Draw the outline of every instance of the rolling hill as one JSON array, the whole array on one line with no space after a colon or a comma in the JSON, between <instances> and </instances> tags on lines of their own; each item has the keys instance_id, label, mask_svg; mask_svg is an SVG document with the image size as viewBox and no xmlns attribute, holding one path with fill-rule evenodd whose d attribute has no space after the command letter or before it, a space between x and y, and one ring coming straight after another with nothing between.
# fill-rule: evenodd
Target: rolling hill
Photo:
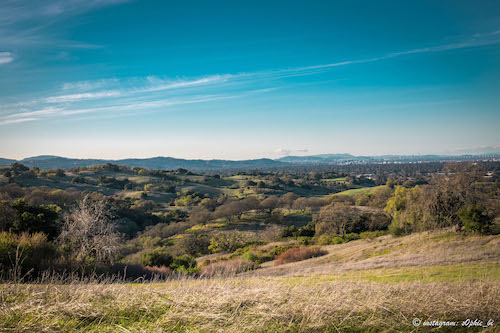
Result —
<instances>
[{"instance_id":1,"label":"rolling hill","mask_svg":"<svg viewBox=\"0 0 500 333\"><path fill-rule=\"evenodd\" d=\"M193 171L235 170L268 169L308 165L352 164L389 163L440 162L464 160L474 160L500 158L499 154L485 154L451 156L443 155L394 155L372 156L356 156L349 154L321 154L305 156L287 156L275 159L266 158L243 160L222 160L218 159L206 160L198 159L192 160L169 157L135 158L113 160L109 159L78 159L47 155L36 156L18 160L0 158L0 167L8 166L15 162L19 162L30 168L37 167L43 170L52 169L66 169L110 163L130 167L140 167L148 169L171 170L182 168Z\"/></svg>"}]
</instances>

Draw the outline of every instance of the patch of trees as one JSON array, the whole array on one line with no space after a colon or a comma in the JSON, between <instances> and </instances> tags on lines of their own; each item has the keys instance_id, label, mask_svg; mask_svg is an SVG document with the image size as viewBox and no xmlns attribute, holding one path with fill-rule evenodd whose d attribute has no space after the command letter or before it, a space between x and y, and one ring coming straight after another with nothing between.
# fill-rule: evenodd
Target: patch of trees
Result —
<instances>
[{"instance_id":1,"label":"patch of trees","mask_svg":"<svg viewBox=\"0 0 500 333\"><path fill-rule=\"evenodd\" d=\"M107 177L102 175L98 177L99 186L114 188L117 189L125 189L133 186L133 183L127 178L120 180L114 177Z\"/></svg>"},{"instance_id":2,"label":"patch of trees","mask_svg":"<svg viewBox=\"0 0 500 333\"><path fill-rule=\"evenodd\" d=\"M58 235L59 227L59 213L62 209L55 205L30 205L25 198L20 198L11 203L5 200L0 201L0 229L3 231L8 231L19 234L24 232L33 233L42 232L52 239Z\"/></svg>"},{"instance_id":3,"label":"patch of trees","mask_svg":"<svg viewBox=\"0 0 500 333\"><path fill-rule=\"evenodd\" d=\"M492 231L494 217L498 215L500 207L498 184L485 182L484 171L480 168L473 166L449 170L441 175L434 175L428 186L416 186L412 188L397 187L393 195L388 199L385 211L391 216L393 221L390 227L391 232L395 235L401 235L413 232L453 226L470 231L487 233Z\"/></svg>"}]
</instances>

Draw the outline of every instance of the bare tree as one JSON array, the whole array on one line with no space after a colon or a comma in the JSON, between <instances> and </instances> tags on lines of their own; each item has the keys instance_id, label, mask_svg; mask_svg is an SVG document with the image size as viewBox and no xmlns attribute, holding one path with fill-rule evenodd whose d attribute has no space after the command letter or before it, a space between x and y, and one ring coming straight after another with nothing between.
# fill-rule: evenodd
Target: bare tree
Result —
<instances>
[{"instance_id":1,"label":"bare tree","mask_svg":"<svg viewBox=\"0 0 500 333\"><path fill-rule=\"evenodd\" d=\"M72 212L64 217L64 222L61 233L59 237L60 242L68 249L74 259L81 261L93 260L97 263L111 262L119 251L120 245L120 235L116 229L116 225L109 220L104 201L94 201L87 195Z\"/></svg>"},{"instance_id":2,"label":"bare tree","mask_svg":"<svg viewBox=\"0 0 500 333\"><path fill-rule=\"evenodd\" d=\"M293 204L299 197L299 196L292 192L288 192L281 197L280 200L283 206L287 208L292 208Z\"/></svg>"},{"instance_id":3,"label":"bare tree","mask_svg":"<svg viewBox=\"0 0 500 333\"><path fill-rule=\"evenodd\" d=\"M267 214L271 215L274 210L280 206L280 201L278 197L273 195L268 197L260 202L259 207L260 209L265 211Z\"/></svg>"},{"instance_id":4,"label":"bare tree","mask_svg":"<svg viewBox=\"0 0 500 333\"><path fill-rule=\"evenodd\" d=\"M327 203L326 201L320 198L316 198L312 197L312 198L301 197L297 199L296 199L293 204L293 208L298 210L305 211L309 209L313 212L314 212L318 211L321 207L325 206Z\"/></svg>"},{"instance_id":5,"label":"bare tree","mask_svg":"<svg viewBox=\"0 0 500 333\"><path fill-rule=\"evenodd\" d=\"M333 235L337 234L344 238L346 234L349 229L355 222L356 217L359 216L359 213L355 207L343 204L338 204L334 205L330 205L322 208L319 215L319 221L316 225L316 230L318 234L329 234Z\"/></svg>"}]
</instances>

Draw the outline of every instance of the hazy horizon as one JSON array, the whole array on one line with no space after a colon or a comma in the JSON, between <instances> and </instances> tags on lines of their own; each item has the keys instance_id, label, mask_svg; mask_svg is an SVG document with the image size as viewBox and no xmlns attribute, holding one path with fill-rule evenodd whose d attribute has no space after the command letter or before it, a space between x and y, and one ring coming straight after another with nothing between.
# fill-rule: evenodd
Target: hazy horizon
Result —
<instances>
[{"instance_id":1,"label":"hazy horizon","mask_svg":"<svg viewBox=\"0 0 500 333\"><path fill-rule=\"evenodd\" d=\"M77 153L73 154L63 154L59 155L55 154L41 154L16 157L0 156L1 158L17 160L21 160L36 157L53 156L65 158L82 159L120 160L123 159L144 159L162 157L167 157L179 159L196 160L215 160L219 159L234 160L249 160L266 158L271 159L276 159L291 156L303 156L303 157L319 155L334 155L349 154L355 156L360 156L373 157L386 155L403 156L415 156L434 155L453 156L473 154L479 155L496 154L500 154L500 146L484 146L482 147L476 147L468 149L458 150L454 152L432 153L406 153L394 154L390 153L384 154L355 154L348 152L326 152L312 153L308 151L301 151L291 152L283 151L279 152L277 151L265 156L251 156L247 158L240 158L196 157L187 157L168 155L126 155L114 157L110 157L106 155L98 156L82 156ZM488 152L482 152L481 149L486 150Z\"/></svg>"},{"instance_id":2,"label":"hazy horizon","mask_svg":"<svg viewBox=\"0 0 500 333\"><path fill-rule=\"evenodd\" d=\"M234 160L331 153L349 153L355 155L387 155L446 154L500 144L500 111L500 3L493 1L469 1L403 3L396 1L351 3L283 1L259 1L247 3L221 1L211 2L135 1L129 0L71 1L51 0L41 3L14 0L0 4L0 157L17 159L41 155L54 155L75 158L140 158L162 156L191 159L229 159Z\"/></svg>"}]
</instances>

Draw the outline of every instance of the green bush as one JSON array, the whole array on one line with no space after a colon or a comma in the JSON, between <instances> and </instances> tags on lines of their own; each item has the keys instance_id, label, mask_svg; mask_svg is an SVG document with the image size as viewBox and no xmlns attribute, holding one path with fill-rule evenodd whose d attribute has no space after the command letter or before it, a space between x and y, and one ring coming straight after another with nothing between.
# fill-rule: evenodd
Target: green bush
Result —
<instances>
[{"instance_id":1,"label":"green bush","mask_svg":"<svg viewBox=\"0 0 500 333\"><path fill-rule=\"evenodd\" d=\"M16 218L13 222L13 226L4 226L6 230L8 228L18 233L27 232L32 233L39 232L43 232L51 239L55 238L58 234L59 228L59 223L58 219L61 208L55 205L30 205L24 197L15 201L12 206L16 213Z\"/></svg>"},{"instance_id":2,"label":"green bush","mask_svg":"<svg viewBox=\"0 0 500 333\"><path fill-rule=\"evenodd\" d=\"M311 242L311 237L305 236L301 236L297 238L297 240L300 244L305 245L309 245Z\"/></svg>"},{"instance_id":3,"label":"green bush","mask_svg":"<svg viewBox=\"0 0 500 333\"><path fill-rule=\"evenodd\" d=\"M368 231L360 233L361 240L362 239L373 239L378 237L383 236L388 234L388 231L380 230L370 232Z\"/></svg>"},{"instance_id":4,"label":"green bush","mask_svg":"<svg viewBox=\"0 0 500 333\"><path fill-rule=\"evenodd\" d=\"M330 244L340 244L345 243L345 241L342 237L336 236L338 237L335 237L330 240Z\"/></svg>"},{"instance_id":5,"label":"green bush","mask_svg":"<svg viewBox=\"0 0 500 333\"><path fill-rule=\"evenodd\" d=\"M19 235L2 231L0 234L0 271L7 272L17 269L19 273L25 274L30 271L36 273L48 269L51 261L57 258L57 251L55 245L49 242L46 235L42 233L37 233L33 234L23 233Z\"/></svg>"},{"instance_id":6,"label":"green bush","mask_svg":"<svg viewBox=\"0 0 500 333\"><path fill-rule=\"evenodd\" d=\"M492 222L492 218L487 215L484 207L479 204L462 207L459 211L458 215L463 225L464 230L468 232L476 232L486 234L491 231Z\"/></svg>"},{"instance_id":7,"label":"green bush","mask_svg":"<svg viewBox=\"0 0 500 333\"><path fill-rule=\"evenodd\" d=\"M289 244L291 245L279 246L275 246L269 253L270 256L275 257L285 252L291 248L297 247L297 245L293 244Z\"/></svg>"},{"instance_id":8,"label":"green bush","mask_svg":"<svg viewBox=\"0 0 500 333\"><path fill-rule=\"evenodd\" d=\"M196 263L195 259L192 257L188 255L182 255L184 256L177 257L175 258L170 266L173 270L180 271L188 273L192 273L196 271L197 270Z\"/></svg>"},{"instance_id":9,"label":"green bush","mask_svg":"<svg viewBox=\"0 0 500 333\"><path fill-rule=\"evenodd\" d=\"M256 262L258 260L258 256L251 252L252 251L248 251L243 254L243 258L244 260Z\"/></svg>"},{"instance_id":10,"label":"green bush","mask_svg":"<svg viewBox=\"0 0 500 333\"><path fill-rule=\"evenodd\" d=\"M250 245L254 244L255 245L259 243L259 242L255 235L251 233L247 232L237 231L225 231L215 234L210 240L210 244L208 248L210 250L214 253L219 252L233 252L240 248Z\"/></svg>"},{"instance_id":11,"label":"green bush","mask_svg":"<svg viewBox=\"0 0 500 333\"><path fill-rule=\"evenodd\" d=\"M324 234L319 236L316 242L319 245L327 245L331 244L331 241L332 239L329 235L325 234Z\"/></svg>"},{"instance_id":12,"label":"green bush","mask_svg":"<svg viewBox=\"0 0 500 333\"><path fill-rule=\"evenodd\" d=\"M143 254L140 260L140 263L145 266L166 266L166 267L170 266L173 262L173 257L165 251L166 250L162 248L158 248L154 250L152 250Z\"/></svg>"},{"instance_id":13,"label":"green bush","mask_svg":"<svg viewBox=\"0 0 500 333\"><path fill-rule=\"evenodd\" d=\"M394 218L388 228L389 233L393 236L398 237L403 236L409 234L414 231L413 230L412 225L408 223L405 221L399 221L395 219Z\"/></svg>"},{"instance_id":14,"label":"green bush","mask_svg":"<svg viewBox=\"0 0 500 333\"><path fill-rule=\"evenodd\" d=\"M347 242L360 239L361 238L359 234L355 233L349 233L345 235L345 241Z\"/></svg>"}]
</instances>

